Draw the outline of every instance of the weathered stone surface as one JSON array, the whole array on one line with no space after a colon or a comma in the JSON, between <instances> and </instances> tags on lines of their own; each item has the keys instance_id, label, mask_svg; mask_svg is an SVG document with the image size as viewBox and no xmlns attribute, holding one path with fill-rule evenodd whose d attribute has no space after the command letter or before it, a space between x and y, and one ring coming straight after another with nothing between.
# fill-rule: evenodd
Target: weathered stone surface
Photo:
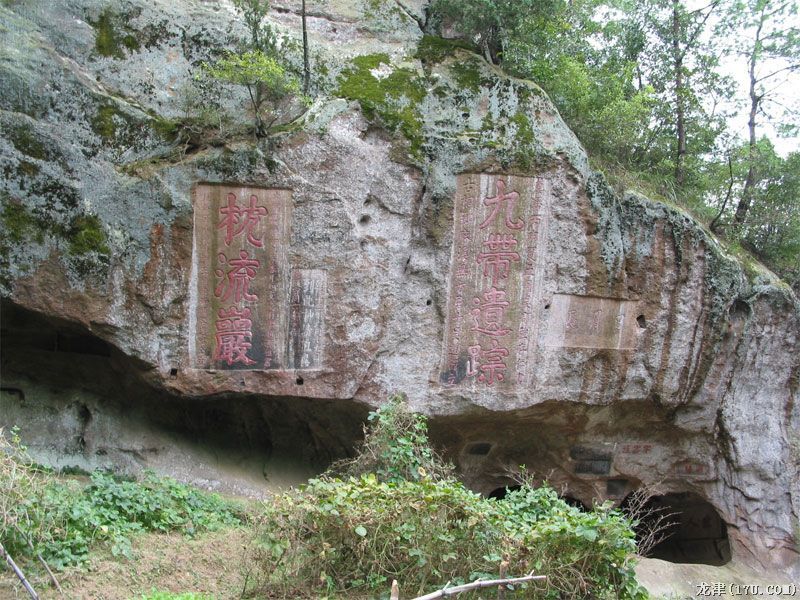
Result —
<instances>
[{"instance_id":1,"label":"weathered stone surface","mask_svg":"<svg viewBox=\"0 0 800 600\"><path fill-rule=\"evenodd\" d=\"M432 428L471 486L485 494L510 482L504 471L523 463L582 503L622 498L641 485L658 485L664 492L691 493L711 503L726 524L735 559L778 565L798 577L800 307L790 291L766 271L745 269L694 221L677 210L630 193L619 197L590 169L584 151L539 87L508 76L464 49L425 50L425 2L309 1L315 102L269 141L254 142L247 136L246 91L219 89L231 128L195 148L174 138L198 64L246 35L229 2L176 1L16 0L0 5L0 194L2 198L3 388L0 426L20 421L33 449L61 464L169 467L172 438L153 431L180 427L195 442L225 447L225 434L243 441L244 454L313 457L318 463L347 453L366 410L396 391L406 392L413 407L432 416ZM250 363L217 359L220 311L233 307L252 323ZM227 226L219 227L230 188L241 216L251 197L279 222L238 220L226 245ZM293 4L276 2L270 19L297 39L300 19ZM228 279L233 261L262 250L253 240L265 242L254 278ZM22 308L41 320L25 326ZM88 385L99 372L109 385ZM281 452L256 443L263 437ZM510 253L498 264L497 249Z\"/></svg>"}]
</instances>

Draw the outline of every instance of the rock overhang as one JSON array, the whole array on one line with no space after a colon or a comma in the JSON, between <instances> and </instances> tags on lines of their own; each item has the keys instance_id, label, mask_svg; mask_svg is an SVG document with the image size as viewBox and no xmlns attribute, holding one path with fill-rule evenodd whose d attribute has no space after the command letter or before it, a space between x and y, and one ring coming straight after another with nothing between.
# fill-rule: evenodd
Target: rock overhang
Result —
<instances>
[{"instance_id":1,"label":"rock overhang","mask_svg":"<svg viewBox=\"0 0 800 600\"><path fill-rule=\"evenodd\" d=\"M536 84L508 77L470 51L450 43L432 54L419 25L424 9L406 4L386 15L365 14L367 3L345 2L311 10L311 40L336 63L319 85L335 97L319 99L302 123L292 125L268 144L242 141L177 157L162 119L178 117L177 94L192 65L208 56L209 44L231 40L233 12L179 3L135 7L128 22L92 3L76 1L53 8L32 1L2 8L9 47L30 49L3 62L3 120L25 130L2 141L4 222L9 232L4 293L18 305L73 321L120 350L152 388L189 399L241 393L263 397L335 399L377 405L391 393L404 391L415 409L426 412L474 486L488 492L498 465L465 451L475 443L490 444L492 461L541 463L583 500L610 498L607 482L654 483L658 478L712 501L727 523L749 533L731 536L744 548L782 548L789 558L798 510L797 481L798 301L768 274L748 272L691 219L677 210L632 194L619 196L591 171L584 151ZM246 243L225 255L204 241L229 232L219 227L225 205L241 215L232 236L275 242L263 257ZM220 334L235 334L252 348L260 322L276 325L261 335L260 369L243 368L257 357L224 345ZM252 195L258 207L283 219L277 229L243 229ZM291 7L275 4L274 20L296 32L300 19ZM129 27L148 32L147 40L123 44ZM120 41L119 53L103 54L96 41ZM52 9L72 23L61 32L52 26ZM262 320L247 297L268 298ZM261 272L275 284L246 287ZM251 279L238 260L259 261ZM573 458L587 447L602 458ZM222 187L227 191L212 199L202 190ZM39 74L31 64L49 64Z\"/></svg>"}]
</instances>

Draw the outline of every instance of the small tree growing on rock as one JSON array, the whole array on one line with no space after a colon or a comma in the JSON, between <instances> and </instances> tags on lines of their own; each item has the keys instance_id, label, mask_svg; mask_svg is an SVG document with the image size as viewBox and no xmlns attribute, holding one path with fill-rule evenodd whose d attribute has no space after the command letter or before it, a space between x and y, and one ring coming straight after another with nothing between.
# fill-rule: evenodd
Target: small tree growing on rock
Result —
<instances>
[{"instance_id":1,"label":"small tree growing on rock","mask_svg":"<svg viewBox=\"0 0 800 600\"><path fill-rule=\"evenodd\" d=\"M300 81L282 65L281 40L274 30L265 20L269 9L269 2L265 0L234 0L234 5L242 16L251 36L240 52L229 52L213 64L203 63L203 71L210 77L221 82L243 87L247 90L254 119L254 134L256 138L266 137L270 128L285 114L291 101L300 96Z\"/></svg>"}]
</instances>

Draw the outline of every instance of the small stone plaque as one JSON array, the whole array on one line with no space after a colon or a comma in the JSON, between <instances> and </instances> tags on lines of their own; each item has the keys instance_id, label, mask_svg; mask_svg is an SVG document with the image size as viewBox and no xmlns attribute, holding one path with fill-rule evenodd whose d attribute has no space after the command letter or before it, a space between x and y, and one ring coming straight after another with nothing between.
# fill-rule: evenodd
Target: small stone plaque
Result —
<instances>
[{"instance_id":1,"label":"small stone plaque","mask_svg":"<svg viewBox=\"0 0 800 600\"><path fill-rule=\"evenodd\" d=\"M454 237L449 284L449 292L440 381L447 386L469 386L479 389L511 389L529 384L532 368L529 353L533 351L538 332L538 308L542 294L543 254L546 247L551 183L546 179L506 175L468 174L458 176L455 201Z\"/></svg>"},{"instance_id":2,"label":"small stone plaque","mask_svg":"<svg viewBox=\"0 0 800 600\"><path fill-rule=\"evenodd\" d=\"M225 370L263 370L284 368L286 363L288 272L286 250L289 238L291 195L290 190L207 184L196 185L194 196L194 270L195 276L190 327L194 327L193 344L190 348L193 365L198 368Z\"/></svg>"},{"instance_id":3,"label":"small stone plaque","mask_svg":"<svg viewBox=\"0 0 800 600\"><path fill-rule=\"evenodd\" d=\"M289 328L287 356L287 366L291 369L306 369L319 367L322 347L322 338L324 310L327 282L327 274L324 270L296 269L292 271L289 313Z\"/></svg>"},{"instance_id":4,"label":"small stone plaque","mask_svg":"<svg viewBox=\"0 0 800 600\"><path fill-rule=\"evenodd\" d=\"M586 460L584 461L579 461L575 464L574 471L577 474L609 475L611 464L611 460Z\"/></svg>"},{"instance_id":5,"label":"small stone plaque","mask_svg":"<svg viewBox=\"0 0 800 600\"><path fill-rule=\"evenodd\" d=\"M572 446L570 449L570 458L574 460L586 460L590 461L601 460L610 461L613 455L608 450L602 449L598 449L585 446Z\"/></svg>"},{"instance_id":6,"label":"small stone plaque","mask_svg":"<svg viewBox=\"0 0 800 600\"><path fill-rule=\"evenodd\" d=\"M550 347L613 349L634 349L636 345L638 327L636 309L637 302L619 299L559 294L555 294L550 303L547 316L548 324L543 345Z\"/></svg>"}]
</instances>

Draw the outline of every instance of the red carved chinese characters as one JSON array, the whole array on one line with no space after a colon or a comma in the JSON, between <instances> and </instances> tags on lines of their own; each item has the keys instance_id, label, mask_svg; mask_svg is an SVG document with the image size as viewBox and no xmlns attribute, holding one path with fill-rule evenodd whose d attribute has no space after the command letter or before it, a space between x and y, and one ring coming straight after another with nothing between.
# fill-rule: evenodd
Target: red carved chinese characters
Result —
<instances>
[{"instance_id":1,"label":"red carved chinese characters","mask_svg":"<svg viewBox=\"0 0 800 600\"><path fill-rule=\"evenodd\" d=\"M499 279L507 279L510 271L511 262L520 262L520 257L518 253L511 251L517 244L517 240L510 235L492 234L487 240L483 242L483 247L488 251L479 253L477 257L477 262L483 265L483 273L485 277L491 277L492 281L492 285L497 286Z\"/></svg>"},{"instance_id":2,"label":"red carved chinese characters","mask_svg":"<svg viewBox=\"0 0 800 600\"><path fill-rule=\"evenodd\" d=\"M221 308L218 312L218 318L215 324L216 330L216 345L214 357L214 361L225 361L229 366L235 363L250 365L256 363L247 356L247 352L251 347L252 331L252 323L250 319L250 308L245 308L240 311L235 306L227 310Z\"/></svg>"},{"instance_id":3,"label":"red carved chinese characters","mask_svg":"<svg viewBox=\"0 0 800 600\"><path fill-rule=\"evenodd\" d=\"M254 246L259 248L263 247L263 240L254 237L254 229L259 223L262 217L268 214L267 207L257 206L258 198L255 194L250 196L248 207L240 208L237 203L236 195L230 192L227 196L227 205L220 208L221 219L218 225L219 230L225 228L225 243L228 247L235 238L245 232L247 242Z\"/></svg>"},{"instance_id":4,"label":"red carved chinese characters","mask_svg":"<svg viewBox=\"0 0 800 600\"><path fill-rule=\"evenodd\" d=\"M476 257L476 262L482 266L483 278L491 280L491 287L481 295L473 298L474 307L470 313L474 324L471 330L477 338L475 343L468 348L469 357L466 371L467 375L488 386L504 381L510 352L504 339L512 331L505 319L511 304L504 289L513 265L520 262L520 255L516 249L520 242L516 236L518 231L524 227L524 219L514 220L514 209L519 197L519 192L506 190L506 181L497 178L495 195L484 198L483 205L490 209L478 229L485 229L491 226L496 227L497 231L490 231Z\"/></svg>"},{"instance_id":5,"label":"red carved chinese characters","mask_svg":"<svg viewBox=\"0 0 800 600\"><path fill-rule=\"evenodd\" d=\"M238 304L243 300L251 302L259 300L257 295L249 293L249 285L256 275L256 271L260 266L260 261L250 258L247 251L243 250L239 254L239 258L228 260L224 254L220 253L218 257L219 263L223 265L227 264L229 268L225 271L218 268L215 272L216 276L221 279L214 292L215 296L224 302L231 300Z\"/></svg>"},{"instance_id":6,"label":"red carved chinese characters","mask_svg":"<svg viewBox=\"0 0 800 600\"><path fill-rule=\"evenodd\" d=\"M484 229L491 223L496 220L502 208L503 210L504 224L507 229L518 230L523 228L524 222L521 220L514 222L512 216L515 204L519 197L519 193L515 191L509 192L505 191L506 182L499 178L496 182L497 191L495 196L484 198L484 205L493 207L490 214L487 217L479 226L480 229Z\"/></svg>"},{"instance_id":7,"label":"red carved chinese characters","mask_svg":"<svg viewBox=\"0 0 800 600\"><path fill-rule=\"evenodd\" d=\"M261 250L264 246L264 239L257 235L261 219L268 215L267 207L258 205L258 195L251 194L247 205L239 206L235 193L227 193L225 204L219 207L217 229L224 230L223 240L226 246L233 244L239 248L237 257L229 257L224 250L217 255L218 267L214 272L217 280L213 295L222 303L228 304L227 308L220 308L217 312L215 324L215 348L212 360L223 362L230 366L237 364L251 367L256 361L247 354L252 347L253 336L252 331L251 308L244 304L256 304L259 300L258 295L252 292L250 287L261 266L261 261L251 255L246 245Z\"/></svg>"},{"instance_id":8,"label":"red carved chinese characters","mask_svg":"<svg viewBox=\"0 0 800 600\"><path fill-rule=\"evenodd\" d=\"M505 292L492 287L489 292L483 293L483 302L478 298L473 299L473 303L478 307L470 311L475 324L472 330L493 337L498 337L507 335L511 330L503 326L505 311L509 305Z\"/></svg>"}]
</instances>

